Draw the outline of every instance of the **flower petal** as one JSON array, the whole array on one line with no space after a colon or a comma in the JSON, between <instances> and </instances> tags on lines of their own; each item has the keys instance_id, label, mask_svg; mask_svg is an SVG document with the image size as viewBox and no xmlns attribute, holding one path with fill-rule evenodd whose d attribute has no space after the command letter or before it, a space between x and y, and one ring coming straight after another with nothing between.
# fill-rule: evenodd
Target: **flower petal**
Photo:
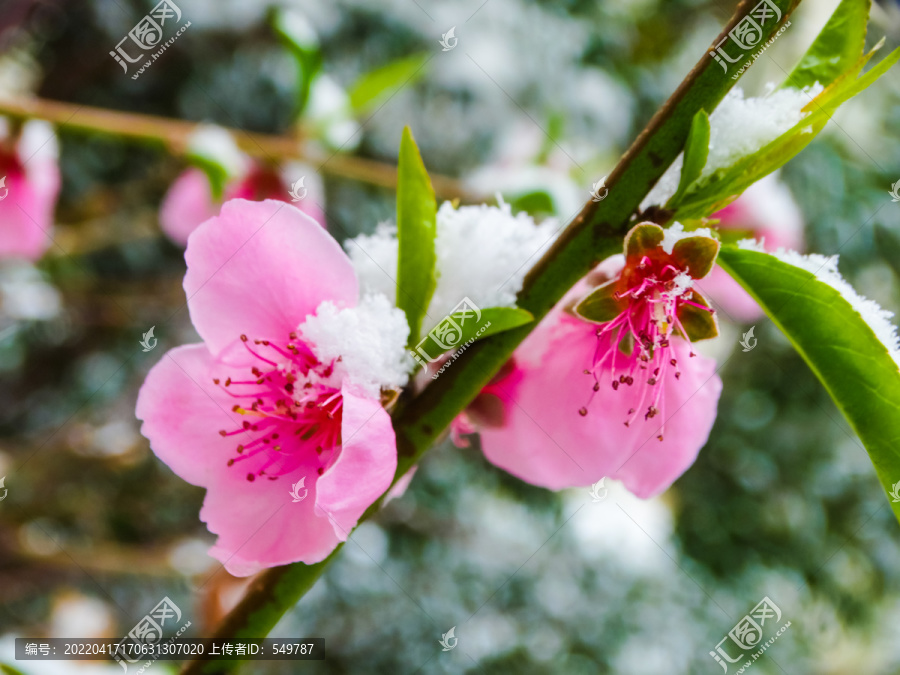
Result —
<instances>
[{"instance_id":1,"label":"flower petal","mask_svg":"<svg viewBox=\"0 0 900 675\"><path fill-rule=\"evenodd\" d=\"M230 430L240 428L244 417L230 409L234 402L212 380L213 376L221 378L240 372L237 368L213 367L214 361L207 348L201 343L177 347L167 352L148 374L139 392L135 415L144 422L140 432L149 440L153 452L180 477L191 484L207 487L227 468L226 462L233 455L237 441L232 437L222 437L217 430Z\"/></svg>"},{"instance_id":2,"label":"flower petal","mask_svg":"<svg viewBox=\"0 0 900 675\"><path fill-rule=\"evenodd\" d=\"M482 427L480 435L483 452L489 461L527 482L552 489L591 484L606 473L612 461L595 462L600 456L590 459L596 439L590 438L595 426L577 413L588 400L591 380L582 373L589 365L595 338L590 324L565 317L554 311L526 340L531 343L527 360L516 359L517 364L508 377L494 385L491 392L500 399L504 408L504 427ZM546 340L541 360L536 359L536 343L542 339Z\"/></svg>"},{"instance_id":3,"label":"flower petal","mask_svg":"<svg viewBox=\"0 0 900 675\"><path fill-rule=\"evenodd\" d=\"M316 514L317 462L314 452L292 472L269 481L264 475L250 482L241 462L228 466L241 436L222 437L217 430L240 428L243 417L229 408L233 401L212 380L213 375L222 378L238 371L214 360L204 345L196 344L173 348L150 372L138 396L137 417L143 420L142 433L149 439L154 453L180 477L193 484L206 487L207 491L200 517L219 538L210 553L224 564L228 571L237 576L249 575L263 568L300 561L311 564L323 560L339 543L330 520ZM305 477L307 496L296 503L291 494L292 484ZM289 436L294 431L290 427L282 435Z\"/></svg>"},{"instance_id":4,"label":"flower petal","mask_svg":"<svg viewBox=\"0 0 900 675\"><path fill-rule=\"evenodd\" d=\"M0 189L0 257L20 257L35 261L44 254L51 244L55 207L61 180L58 164L58 142L52 126L42 121L32 120L25 124L16 143L15 157L0 158L0 164L9 164L9 169L5 171L5 187Z\"/></svg>"},{"instance_id":5,"label":"flower petal","mask_svg":"<svg viewBox=\"0 0 900 675\"><path fill-rule=\"evenodd\" d=\"M6 177L5 188L0 188L0 197L6 196L0 203L0 257L19 257L31 260L38 260L52 243L51 235L54 219L53 215L57 191L43 191L36 189L30 180L21 174L11 174ZM45 169L49 172L57 172L55 166Z\"/></svg>"},{"instance_id":6,"label":"flower petal","mask_svg":"<svg viewBox=\"0 0 900 675\"><path fill-rule=\"evenodd\" d=\"M236 576L246 576L265 568L297 562L312 564L323 560L340 544L331 522L317 513L317 475L312 460L310 464L273 480L266 480L262 477L249 482L242 471L231 471L209 488L200 515L210 531L220 536L209 552L224 564L227 570ZM305 477L307 496L296 503L291 496L292 484Z\"/></svg>"},{"instance_id":7,"label":"flower petal","mask_svg":"<svg viewBox=\"0 0 900 675\"><path fill-rule=\"evenodd\" d=\"M343 388L342 393L343 400L342 427L342 447L338 459L318 480L316 511L331 519L336 536L344 542L366 509L380 497L390 487L397 465L396 440L389 415L383 408L378 400L358 396Z\"/></svg>"},{"instance_id":8,"label":"flower petal","mask_svg":"<svg viewBox=\"0 0 900 675\"><path fill-rule=\"evenodd\" d=\"M635 389L621 387L616 391L605 381L591 399L592 378L582 373L590 366L597 339L592 326L555 310L529 338L545 339L544 357L537 363L532 352L527 364L516 368L511 375L491 390L504 403L506 424L502 427L481 429L482 448L488 460L528 482L552 489L589 485L606 476L622 480L631 492L645 498L662 492L694 461L714 422L721 381L715 373L715 362L700 356L688 358L688 346L678 339L673 345L682 371L681 379L666 376L663 415L645 421L642 414L627 428L624 423L635 404ZM664 421L664 441L657 439ZM589 414L581 417L579 410L586 406Z\"/></svg>"},{"instance_id":9,"label":"flower petal","mask_svg":"<svg viewBox=\"0 0 900 675\"><path fill-rule=\"evenodd\" d=\"M400 498L404 495L412 481L419 466L414 465L402 476L398 480L390 489L385 496L383 503L385 505L394 500Z\"/></svg>"},{"instance_id":10,"label":"flower petal","mask_svg":"<svg viewBox=\"0 0 900 675\"><path fill-rule=\"evenodd\" d=\"M712 302L730 320L750 324L764 317L764 313L754 299L730 275L717 265L713 269L708 277L702 281L702 285L695 284L696 288Z\"/></svg>"},{"instance_id":11,"label":"flower petal","mask_svg":"<svg viewBox=\"0 0 900 675\"><path fill-rule=\"evenodd\" d=\"M181 174L170 187L160 208L160 224L164 233L175 242L181 245L185 245L190 234L202 223L218 214L221 203L214 202L209 180L201 169L191 168Z\"/></svg>"},{"instance_id":12,"label":"flower petal","mask_svg":"<svg viewBox=\"0 0 900 675\"><path fill-rule=\"evenodd\" d=\"M698 354L690 358L688 345L677 338L673 345L681 371L681 378L666 377L663 384L665 405L661 415L645 422L641 416L632 426L637 433L633 453L619 466L612 477L622 481L631 492L642 498L649 498L664 491L691 466L706 443L717 415L717 406L723 383L716 371L716 361ZM656 439L662 428L664 441Z\"/></svg>"},{"instance_id":13,"label":"flower petal","mask_svg":"<svg viewBox=\"0 0 900 675\"><path fill-rule=\"evenodd\" d=\"M330 300L339 306L354 306L358 296L358 284L349 259L334 239L316 222L291 205L277 201L252 202L238 199L224 203L220 215L205 222L190 236L185 256L188 268L184 283L193 324L211 351L217 354L245 333L252 338L282 340L325 300Z\"/></svg>"}]
</instances>

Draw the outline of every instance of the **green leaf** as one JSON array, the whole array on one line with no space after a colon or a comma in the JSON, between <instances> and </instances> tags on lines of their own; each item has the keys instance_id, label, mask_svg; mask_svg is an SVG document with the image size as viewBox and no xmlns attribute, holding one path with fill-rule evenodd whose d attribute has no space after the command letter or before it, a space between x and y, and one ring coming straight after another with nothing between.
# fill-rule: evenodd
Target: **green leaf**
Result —
<instances>
[{"instance_id":1,"label":"green leaf","mask_svg":"<svg viewBox=\"0 0 900 675\"><path fill-rule=\"evenodd\" d=\"M818 82L824 86L828 85L856 64L863 52L871 0L843 0L840 4L802 59L782 84L780 88L791 88L800 89Z\"/></svg>"},{"instance_id":2,"label":"green leaf","mask_svg":"<svg viewBox=\"0 0 900 675\"><path fill-rule=\"evenodd\" d=\"M793 127L758 151L740 159L733 164L695 182L684 197L674 217L679 219L705 216L723 207L735 199L750 185L779 168L806 147L825 126L839 106L871 85L900 59L900 47L859 78L843 75L805 107L811 112ZM880 48L880 42L851 69L851 74L869 60L874 52Z\"/></svg>"},{"instance_id":3,"label":"green leaf","mask_svg":"<svg viewBox=\"0 0 900 675\"><path fill-rule=\"evenodd\" d=\"M406 127L403 132L400 147L398 169L397 204L397 219L398 235L397 306L406 313L410 329L409 346L418 341L422 321L436 286L435 266L436 262L435 246L437 205L433 188L410 129Z\"/></svg>"},{"instance_id":4,"label":"green leaf","mask_svg":"<svg viewBox=\"0 0 900 675\"><path fill-rule=\"evenodd\" d=\"M480 339L531 323L535 318L530 312L518 308L496 307L482 310L482 316L481 321L470 329L465 326L463 335L466 340L474 336ZM479 325L485 329L479 333Z\"/></svg>"},{"instance_id":5,"label":"green leaf","mask_svg":"<svg viewBox=\"0 0 900 675\"><path fill-rule=\"evenodd\" d=\"M445 352L466 347L468 343L528 324L535 319L530 312L518 308L496 307L479 310L470 309L470 304L462 311L454 312L447 316L436 326L416 345L415 352L417 359L433 360Z\"/></svg>"},{"instance_id":6,"label":"green leaf","mask_svg":"<svg viewBox=\"0 0 900 675\"><path fill-rule=\"evenodd\" d=\"M882 49L886 41L884 37L871 49L859 58L858 62L846 72L841 75L833 82L818 96L804 107L804 112L817 108L824 108L836 111L840 104L850 97L844 96L845 92L854 85L860 73L875 54ZM887 56L873 71L893 56L893 52Z\"/></svg>"},{"instance_id":7,"label":"green leaf","mask_svg":"<svg viewBox=\"0 0 900 675\"><path fill-rule=\"evenodd\" d=\"M896 275L900 278L900 234L893 230L881 224L874 225L874 240L876 245L876 249L881 257L893 270Z\"/></svg>"},{"instance_id":8,"label":"green leaf","mask_svg":"<svg viewBox=\"0 0 900 675\"><path fill-rule=\"evenodd\" d=\"M298 67L298 86L295 116L300 117L307 106L313 82L319 74L322 64L322 57L319 40L315 30L303 14L295 10L277 9L272 13L271 24L273 29L294 57Z\"/></svg>"},{"instance_id":9,"label":"green leaf","mask_svg":"<svg viewBox=\"0 0 900 675\"><path fill-rule=\"evenodd\" d=\"M537 155L533 160L535 164L540 165L547 163L548 159L553 151L559 147L559 143L563 138L565 134L566 121L568 117L566 112L557 110L549 114L546 123L541 147Z\"/></svg>"},{"instance_id":10,"label":"green leaf","mask_svg":"<svg viewBox=\"0 0 900 675\"><path fill-rule=\"evenodd\" d=\"M552 196L547 191L541 190L534 190L514 196L507 195L507 201L514 212L524 211L533 216L544 214L555 214L556 210Z\"/></svg>"},{"instance_id":11,"label":"green leaf","mask_svg":"<svg viewBox=\"0 0 900 675\"><path fill-rule=\"evenodd\" d=\"M206 174L210 184L213 200L221 201L227 181L242 176L246 169L246 158L230 132L214 125L202 125L197 127L188 139L185 157L189 163L201 169Z\"/></svg>"},{"instance_id":12,"label":"green leaf","mask_svg":"<svg viewBox=\"0 0 900 675\"><path fill-rule=\"evenodd\" d=\"M606 323L616 318L622 311L622 303L615 296L617 280L612 280L593 290L578 303L574 309L575 313L586 321L599 324Z\"/></svg>"},{"instance_id":13,"label":"green leaf","mask_svg":"<svg viewBox=\"0 0 900 675\"><path fill-rule=\"evenodd\" d=\"M678 189L666 205L667 208L672 208L677 205L688 188L700 177L708 158L710 134L710 127L708 115L705 111L701 110L693 118L690 132L685 145L684 158Z\"/></svg>"},{"instance_id":14,"label":"green leaf","mask_svg":"<svg viewBox=\"0 0 900 675\"><path fill-rule=\"evenodd\" d=\"M223 198L224 190L229 178L229 174L226 168L221 164L208 157L199 155L189 154L186 157L190 163L199 168L205 173L209 182L212 197L214 202L220 202Z\"/></svg>"},{"instance_id":15,"label":"green leaf","mask_svg":"<svg viewBox=\"0 0 900 675\"><path fill-rule=\"evenodd\" d=\"M863 443L888 494L900 478L900 373L888 350L852 305L830 286L816 279L812 273L783 262L768 254L725 246L719 255L719 262L755 299L792 343L825 387ZM890 504L900 520L900 501Z\"/></svg>"},{"instance_id":16,"label":"green leaf","mask_svg":"<svg viewBox=\"0 0 900 675\"><path fill-rule=\"evenodd\" d=\"M412 56L393 61L381 67L362 75L351 88L349 95L351 110L357 114L362 114L370 111L401 87L424 76L427 72L425 65L430 59L430 55L426 53L419 53Z\"/></svg>"},{"instance_id":17,"label":"green leaf","mask_svg":"<svg viewBox=\"0 0 900 675\"><path fill-rule=\"evenodd\" d=\"M291 49L297 52L310 54L320 51L320 43L316 31L303 14L297 11L284 9L277 9L272 16L272 27Z\"/></svg>"}]
</instances>

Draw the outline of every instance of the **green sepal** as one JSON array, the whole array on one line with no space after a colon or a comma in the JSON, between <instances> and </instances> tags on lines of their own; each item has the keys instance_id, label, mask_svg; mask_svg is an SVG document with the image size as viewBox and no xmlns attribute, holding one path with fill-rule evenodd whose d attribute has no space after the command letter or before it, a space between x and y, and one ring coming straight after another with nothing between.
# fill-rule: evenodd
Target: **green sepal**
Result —
<instances>
[{"instance_id":1,"label":"green sepal","mask_svg":"<svg viewBox=\"0 0 900 675\"><path fill-rule=\"evenodd\" d=\"M618 348L621 353L630 357L634 350L635 342L633 334L629 331L622 335L623 331L625 331L625 327L621 327L618 334L622 336L618 343Z\"/></svg>"},{"instance_id":2,"label":"green sepal","mask_svg":"<svg viewBox=\"0 0 900 675\"><path fill-rule=\"evenodd\" d=\"M691 305L685 304L679 307L677 311L677 318L691 342L717 337L719 333L715 312ZM704 307L710 307L705 299L696 291L692 291L691 301Z\"/></svg>"},{"instance_id":3,"label":"green sepal","mask_svg":"<svg viewBox=\"0 0 900 675\"><path fill-rule=\"evenodd\" d=\"M626 258L640 257L650 252L654 249L660 246L664 238L664 232L663 228L656 224L651 222L643 222L634 226L628 233L625 238L624 247Z\"/></svg>"},{"instance_id":4,"label":"green sepal","mask_svg":"<svg viewBox=\"0 0 900 675\"><path fill-rule=\"evenodd\" d=\"M588 322L599 324L604 324L616 318L623 311L623 303L615 297L617 280L612 280L595 289L579 301L574 308L576 315Z\"/></svg>"},{"instance_id":5,"label":"green sepal","mask_svg":"<svg viewBox=\"0 0 900 675\"><path fill-rule=\"evenodd\" d=\"M673 247L672 256L678 267L686 271L694 279L701 279L709 273L714 265L721 245L718 240L704 236L690 236L677 241Z\"/></svg>"}]
</instances>

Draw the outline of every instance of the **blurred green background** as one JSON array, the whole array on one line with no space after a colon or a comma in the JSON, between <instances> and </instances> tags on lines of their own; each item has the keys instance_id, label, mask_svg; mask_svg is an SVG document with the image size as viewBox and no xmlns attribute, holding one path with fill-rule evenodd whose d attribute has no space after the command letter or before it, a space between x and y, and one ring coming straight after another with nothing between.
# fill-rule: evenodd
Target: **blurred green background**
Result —
<instances>
[{"instance_id":1,"label":"blurred green background","mask_svg":"<svg viewBox=\"0 0 900 675\"><path fill-rule=\"evenodd\" d=\"M756 325L757 349L734 352L743 326L727 326L716 346L725 386L714 431L696 464L661 498L642 503L611 482L608 499L594 504L586 488L552 493L522 483L485 462L477 447L458 449L446 442L427 454L407 493L354 533L339 559L272 635L325 637L324 662L253 662L245 673L719 673L709 652L760 599L768 595L793 625L753 667L755 673L900 673L900 533L864 450L805 364L765 318ZM177 1L191 27L138 81L126 76L107 53L155 3L132 0L3 0L0 22L0 95L25 95L279 134L291 132L300 88L297 63L270 27L274 6L302 12L320 35L323 72L348 91L369 70L415 54L428 61L422 74L356 117L361 129L341 151L394 163L402 125L411 124L429 170L465 179L470 193L490 197L525 166L541 166L540 179L559 186L554 200L535 198L517 203L567 220L682 79L729 17L735 3L698 0L565 1L483 0ZM189 635L203 638L244 588L204 553L212 539L198 519L203 491L179 480L151 454L134 417L135 396L147 371L167 348L197 339L184 306L182 250L159 233L158 204L185 163L149 145L61 131L63 184L54 247L36 266L0 260L0 471L9 493L0 504L0 661L12 662L12 636L120 637L165 595L175 600L193 625ZM890 245L900 230L900 208L887 193L900 176L900 76L894 71L841 110L825 132L780 174L804 212L808 251L841 255L841 271L861 293L897 311L899 259ZM328 229L340 239L373 229L394 214L393 192L323 172ZM740 82L748 95L784 78L837 4L835 0L806 0L787 30ZM900 41L900 8L888 3L874 6L869 43L887 34L890 47ZM119 666L57 662L22 666L24 673L120 672ZM159 348L144 354L137 341L154 325ZM454 625L458 648L443 653L437 640ZM454 25L459 44L445 53L438 41ZM312 141L332 153L320 127L306 125ZM152 672L174 672L172 662L154 664Z\"/></svg>"}]
</instances>

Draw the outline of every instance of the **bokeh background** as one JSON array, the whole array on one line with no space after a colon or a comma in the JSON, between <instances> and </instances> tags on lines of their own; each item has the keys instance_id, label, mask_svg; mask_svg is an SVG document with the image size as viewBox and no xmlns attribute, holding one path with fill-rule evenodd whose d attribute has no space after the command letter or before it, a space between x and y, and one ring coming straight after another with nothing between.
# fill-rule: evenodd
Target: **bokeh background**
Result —
<instances>
[{"instance_id":1,"label":"bokeh background","mask_svg":"<svg viewBox=\"0 0 900 675\"><path fill-rule=\"evenodd\" d=\"M645 503L610 481L608 498L596 504L585 489L553 493L524 484L488 464L477 449L441 444L426 455L407 493L355 532L339 559L272 635L325 637L326 660L299 664L257 661L244 671L258 673L719 673L708 653L761 598L769 596L793 624L753 667L755 673L900 673L900 531L863 448L807 367L770 321L756 322L757 348L746 354L736 344L748 326L727 323L713 350L725 367L718 421L698 461L664 496ZM273 7L288 7L305 15L319 35L324 73L347 92L371 69L422 54L425 70L337 131L328 128L339 92L306 115L305 130L319 150L394 162L402 125L411 124L429 170L462 179L471 197L503 191L518 206L567 220L681 80L728 18L735 3L726 0L536 1L339 0L315 1L177 0L192 27L137 81L125 75L107 53L155 3L132 0L3 0L0 9L0 96L30 96L281 134L294 131L299 87L297 63L270 27ZM227 576L205 552L212 539L197 518L203 491L182 482L152 455L133 415L137 389L166 348L197 339L184 306L182 249L159 232L159 202L185 163L154 146L61 130L63 184L53 247L38 264L0 260L0 471L9 494L0 504L0 659L27 673L120 673L119 666L68 662L12 664L12 637L121 637L165 595L173 599L193 623L188 635L202 638L240 595L244 582ZM841 271L861 293L898 310L900 210L887 192L900 177L900 75L892 72L841 110L823 134L781 173L805 216L807 250L841 256ZM371 230L394 214L393 192L321 171L329 230L340 239ZM740 82L749 95L783 79L826 20L837 0L806 0L785 32ZM869 43L887 34L889 48L900 42L900 7L889 3L874 6ZM459 647L443 653L437 640L454 625ZM137 341L155 325L158 348L144 354ZM458 46L444 53L438 40L454 25ZM160 662L150 672L175 672L176 664Z\"/></svg>"}]
</instances>

